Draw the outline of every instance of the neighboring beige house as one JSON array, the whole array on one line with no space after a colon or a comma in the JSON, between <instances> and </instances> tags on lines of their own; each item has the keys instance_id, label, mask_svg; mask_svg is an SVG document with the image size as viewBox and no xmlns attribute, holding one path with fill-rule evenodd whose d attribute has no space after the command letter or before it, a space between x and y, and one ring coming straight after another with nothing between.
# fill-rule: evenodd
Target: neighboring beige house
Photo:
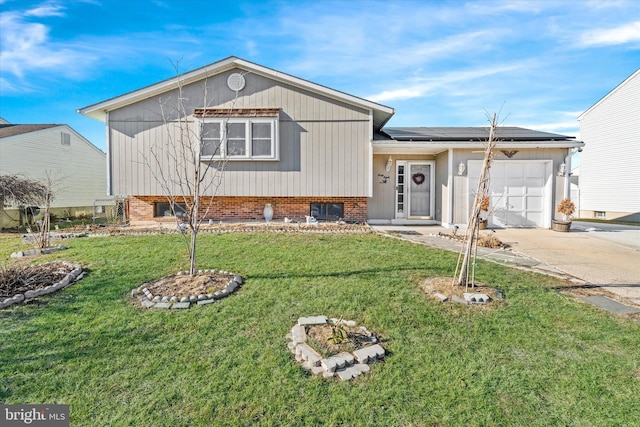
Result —
<instances>
[{"instance_id":1,"label":"neighboring beige house","mask_svg":"<svg viewBox=\"0 0 640 427\"><path fill-rule=\"evenodd\" d=\"M5 122L0 125L0 175L11 175L18 174L28 178L44 181L48 173L54 183L53 188L55 196L52 205L54 213L60 217L82 215L92 216L96 200L108 199L106 192L106 155L95 146L67 125L51 124L10 124ZM0 220L3 227L14 226L20 222L20 213L16 206L10 206L2 211ZM103 202L98 203L101 207Z\"/></svg>"},{"instance_id":2,"label":"neighboring beige house","mask_svg":"<svg viewBox=\"0 0 640 427\"><path fill-rule=\"evenodd\" d=\"M640 222L640 68L578 117L581 136L587 147L580 156L580 217L589 218L615 219Z\"/></svg>"},{"instance_id":3,"label":"neighboring beige house","mask_svg":"<svg viewBox=\"0 0 640 427\"><path fill-rule=\"evenodd\" d=\"M152 147L167 147L171 140L160 111L160 101L177 100L179 80L183 90L181 96L187 104L186 118L195 132L202 125L207 133L200 159L205 162L223 158L227 160L222 185L216 194L211 219L262 219L264 204L271 203L276 220L286 217L301 219L307 214L326 219L382 223L442 224L449 226L466 223L471 199L481 167L483 144L488 135L487 128L384 128L395 111L391 108L234 57L230 57L180 76L77 110L82 114L105 122L107 129L108 185L110 194L129 195L131 223L168 220L166 198L147 161ZM571 137L519 128L499 129L500 142L492 169L490 225L501 227L550 227L556 205L567 193L569 175L557 177L572 149L584 145ZM211 103L203 108L205 83ZM226 145L222 144L224 128L229 132ZM164 170L171 171L172 165L167 163Z\"/></svg>"}]
</instances>

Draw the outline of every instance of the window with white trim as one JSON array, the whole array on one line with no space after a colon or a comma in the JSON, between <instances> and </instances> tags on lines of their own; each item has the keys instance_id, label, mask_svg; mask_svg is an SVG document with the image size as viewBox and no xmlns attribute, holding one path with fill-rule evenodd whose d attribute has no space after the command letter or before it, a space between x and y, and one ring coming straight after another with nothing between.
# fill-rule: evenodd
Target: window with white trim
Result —
<instances>
[{"instance_id":1,"label":"window with white trim","mask_svg":"<svg viewBox=\"0 0 640 427\"><path fill-rule=\"evenodd\" d=\"M231 118L227 119L209 118L201 118L200 127L202 144L201 157L222 158L229 160L278 160L278 118L253 118Z\"/></svg>"}]
</instances>

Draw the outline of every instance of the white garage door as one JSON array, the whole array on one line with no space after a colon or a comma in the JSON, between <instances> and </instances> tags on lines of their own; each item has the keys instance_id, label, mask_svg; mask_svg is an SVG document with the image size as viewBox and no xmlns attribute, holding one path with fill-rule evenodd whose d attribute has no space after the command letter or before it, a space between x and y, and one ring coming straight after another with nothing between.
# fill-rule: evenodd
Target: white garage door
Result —
<instances>
[{"instance_id":1,"label":"white garage door","mask_svg":"<svg viewBox=\"0 0 640 427\"><path fill-rule=\"evenodd\" d=\"M490 184L489 188L490 200L489 225L500 227L550 227L551 185L551 161L501 161L497 160L492 163L490 171ZM478 179L482 165L482 161L469 161L468 169L469 185L469 210L473 203L473 199L478 183Z\"/></svg>"}]
</instances>

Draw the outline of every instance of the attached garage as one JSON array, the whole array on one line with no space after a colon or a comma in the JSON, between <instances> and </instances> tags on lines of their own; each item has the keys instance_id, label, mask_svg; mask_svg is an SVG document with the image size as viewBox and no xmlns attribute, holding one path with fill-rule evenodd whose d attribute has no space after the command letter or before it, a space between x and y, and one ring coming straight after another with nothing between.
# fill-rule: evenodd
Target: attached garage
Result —
<instances>
[{"instance_id":1,"label":"attached garage","mask_svg":"<svg viewBox=\"0 0 640 427\"><path fill-rule=\"evenodd\" d=\"M490 198L490 209L488 219L489 226L500 227L534 227L547 228L551 227L552 211L552 170L553 162L549 160L494 160L491 165L489 190ZM478 179L482 166L482 161L468 160L468 166L469 188L468 211L470 210L478 183Z\"/></svg>"}]
</instances>

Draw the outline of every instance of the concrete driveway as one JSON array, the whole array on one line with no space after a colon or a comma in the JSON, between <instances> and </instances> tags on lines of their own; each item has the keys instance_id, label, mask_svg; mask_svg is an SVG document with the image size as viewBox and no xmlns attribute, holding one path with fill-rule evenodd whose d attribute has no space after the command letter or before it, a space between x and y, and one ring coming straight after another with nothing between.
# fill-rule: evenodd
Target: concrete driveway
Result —
<instances>
[{"instance_id":1,"label":"concrete driveway","mask_svg":"<svg viewBox=\"0 0 640 427\"><path fill-rule=\"evenodd\" d=\"M503 242L511 246L513 251L551 266L568 274L600 287L621 297L640 307L640 227L581 222L574 221L570 231L565 233L539 229L501 229L495 230L497 236Z\"/></svg>"}]
</instances>

